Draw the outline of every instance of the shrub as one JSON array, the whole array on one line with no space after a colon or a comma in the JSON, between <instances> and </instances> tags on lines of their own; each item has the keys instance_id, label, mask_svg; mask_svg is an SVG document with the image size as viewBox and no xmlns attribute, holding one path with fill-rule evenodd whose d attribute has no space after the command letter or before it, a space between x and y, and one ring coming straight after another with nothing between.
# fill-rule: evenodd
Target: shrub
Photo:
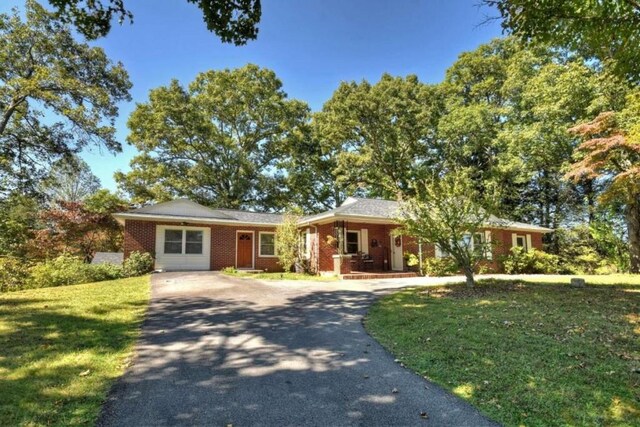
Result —
<instances>
[{"instance_id":1,"label":"shrub","mask_svg":"<svg viewBox=\"0 0 640 427\"><path fill-rule=\"evenodd\" d=\"M426 258L423 263L424 273L429 276L448 276L453 275L459 272L459 269L456 263L452 258L448 257L442 258Z\"/></svg>"},{"instance_id":2,"label":"shrub","mask_svg":"<svg viewBox=\"0 0 640 427\"><path fill-rule=\"evenodd\" d=\"M27 283L29 276L29 266L22 259L11 257L0 258L0 292L4 292L22 289Z\"/></svg>"},{"instance_id":3,"label":"shrub","mask_svg":"<svg viewBox=\"0 0 640 427\"><path fill-rule=\"evenodd\" d=\"M133 251L129 256L123 263L123 274L127 277L138 276L143 275L152 271L154 264L154 260L150 253L144 252Z\"/></svg>"},{"instance_id":4,"label":"shrub","mask_svg":"<svg viewBox=\"0 0 640 427\"><path fill-rule=\"evenodd\" d=\"M230 267L225 267L221 269L222 273L231 274L233 274L237 272L236 268L234 267L228 266Z\"/></svg>"},{"instance_id":5,"label":"shrub","mask_svg":"<svg viewBox=\"0 0 640 427\"><path fill-rule=\"evenodd\" d=\"M608 236L594 227L578 226L569 229L558 229L554 234L555 243L557 247L560 260L560 272L564 274L607 274L613 272L624 271L628 266L628 260L623 256L629 252L620 249L620 243L615 236Z\"/></svg>"},{"instance_id":6,"label":"shrub","mask_svg":"<svg viewBox=\"0 0 640 427\"><path fill-rule=\"evenodd\" d=\"M38 288L45 287L52 287L85 283L93 281L96 276L92 271L92 266L83 262L80 258L64 254L56 258L37 264L30 269L31 276L28 282L28 287Z\"/></svg>"},{"instance_id":7,"label":"shrub","mask_svg":"<svg viewBox=\"0 0 640 427\"><path fill-rule=\"evenodd\" d=\"M557 274L560 270L559 264L560 260L557 255L549 254L539 250L533 249L528 251L516 246L510 252L503 260L504 269L507 274Z\"/></svg>"},{"instance_id":8,"label":"shrub","mask_svg":"<svg viewBox=\"0 0 640 427\"><path fill-rule=\"evenodd\" d=\"M89 273L91 282L110 280L118 279L124 277L124 270L122 266L110 263L105 263L101 264L93 264L89 265L88 273Z\"/></svg>"}]
</instances>

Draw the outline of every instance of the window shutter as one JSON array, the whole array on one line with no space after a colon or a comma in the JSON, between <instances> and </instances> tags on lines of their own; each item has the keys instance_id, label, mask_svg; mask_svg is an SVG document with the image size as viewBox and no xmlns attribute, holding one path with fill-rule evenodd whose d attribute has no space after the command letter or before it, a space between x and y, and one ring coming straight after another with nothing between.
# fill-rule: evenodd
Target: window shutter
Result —
<instances>
[{"instance_id":1,"label":"window shutter","mask_svg":"<svg viewBox=\"0 0 640 427\"><path fill-rule=\"evenodd\" d=\"M512 248L518 247L517 246L517 235L516 233L512 233Z\"/></svg>"},{"instance_id":2,"label":"window shutter","mask_svg":"<svg viewBox=\"0 0 640 427\"><path fill-rule=\"evenodd\" d=\"M369 252L369 246L368 229L364 228L365 229L361 229L360 237L360 241L359 248L364 254L368 254Z\"/></svg>"},{"instance_id":3,"label":"window shutter","mask_svg":"<svg viewBox=\"0 0 640 427\"><path fill-rule=\"evenodd\" d=\"M438 258L442 258L443 256L442 252L439 246L440 245L435 244L435 257Z\"/></svg>"},{"instance_id":4,"label":"window shutter","mask_svg":"<svg viewBox=\"0 0 640 427\"><path fill-rule=\"evenodd\" d=\"M526 243L527 247L526 249L527 251L531 251L533 249L532 244L531 236L532 235L528 234L526 236Z\"/></svg>"},{"instance_id":5,"label":"window shutter","mask_svg":"<svg viewBox=\"0 0 640 427\"><path fill-rule=\"evenodd\" d=\"M311 229L307 229L305 235L305 240L306 238L305 245L305 258L310 260L311 256L312 235L312 234L310 230Z\"/></svg>"},{"instance_id":6,"label":"window shutter","mask_svg":"<svg viewBox=\"0 0 640 427\"><path fill-rule=\"evenodd\" d=\"M487 230L486 229L484 233L485 237L485 256L488 260L492 260L493 256L492 250L493 250L491 243L491 231Z\"/></svg>"}]
</instances>

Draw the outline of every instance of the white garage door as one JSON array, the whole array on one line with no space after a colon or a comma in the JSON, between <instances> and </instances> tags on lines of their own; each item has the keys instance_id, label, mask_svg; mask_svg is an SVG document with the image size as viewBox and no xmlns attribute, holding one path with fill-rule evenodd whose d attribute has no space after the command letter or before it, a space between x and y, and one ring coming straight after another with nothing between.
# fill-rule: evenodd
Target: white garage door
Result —
<instances>
[{"instance_id":1,"label":"white garage door","mask_svg":"<svg viewBox=\"0 0 640 427\"><path fill-rule=\"evenodd\" d=\"M166 271L173 270L210 270L210 245L211 239L209 227L163 226L156 226L156 269L161 269Z\"/></svg>"}]
</instances>

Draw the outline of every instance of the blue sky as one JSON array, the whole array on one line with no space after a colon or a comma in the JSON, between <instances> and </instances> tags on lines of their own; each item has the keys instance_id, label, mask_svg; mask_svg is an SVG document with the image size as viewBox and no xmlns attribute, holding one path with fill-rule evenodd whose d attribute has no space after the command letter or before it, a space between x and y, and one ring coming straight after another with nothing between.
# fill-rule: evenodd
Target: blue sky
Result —
<instances>
[{"instance_id":1,"label":"blue sky","mask_svg":"<svg viewBox=\"0 0 640 427\"><path fill-rule=\"evenodd\" d=\"M167 84L173 77L188 84L200 71L238 67L250 62L274 70L283 83L284 89L290 97L307 101L313 110L319 110L341 81L366 79L375 83L384 72L399 75L416 74L424 82L439 82L459 54L501 35L499 21L484 23L486 15L495 15L494 10L477 8L478 0L262 0L263 11L258 39L241 47L221 43L214 34L206 31L199 8L183 0L124 0L134 15L134 24L114 25L110 34L94 44L104 48L111 59L122 62L130 74L133 102L120 105L120 116L117 122L117 135L123 146L123 152L114 156L96 148L83 155L105 187L115 190L113 174L116 170L129 170L128 163L137 151L126 143L126 121L136 102L144 102L150 89ZM2 0L0 12L5 12L15 5L22 7L23 1Z\"/></svg>"}]
</instances>

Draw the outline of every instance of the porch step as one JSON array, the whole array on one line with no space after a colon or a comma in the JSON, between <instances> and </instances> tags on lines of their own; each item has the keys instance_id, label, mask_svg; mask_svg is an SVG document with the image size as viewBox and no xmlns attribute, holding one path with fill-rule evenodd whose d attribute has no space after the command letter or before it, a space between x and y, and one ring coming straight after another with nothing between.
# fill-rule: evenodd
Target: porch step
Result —
<instances>
[{"instance_id":1,"label":"porch step","mask_svg":"<svg viewBox=\"0 0 640 427\"><path fill-rule=\"evenodd\" d=\"M384 279L405 278L418 277L417 273L413 272L391 272L387 273L352 273L340 275L340 279L345 280L363 280L380 279Z\"/></svg>"}]
</instances>

